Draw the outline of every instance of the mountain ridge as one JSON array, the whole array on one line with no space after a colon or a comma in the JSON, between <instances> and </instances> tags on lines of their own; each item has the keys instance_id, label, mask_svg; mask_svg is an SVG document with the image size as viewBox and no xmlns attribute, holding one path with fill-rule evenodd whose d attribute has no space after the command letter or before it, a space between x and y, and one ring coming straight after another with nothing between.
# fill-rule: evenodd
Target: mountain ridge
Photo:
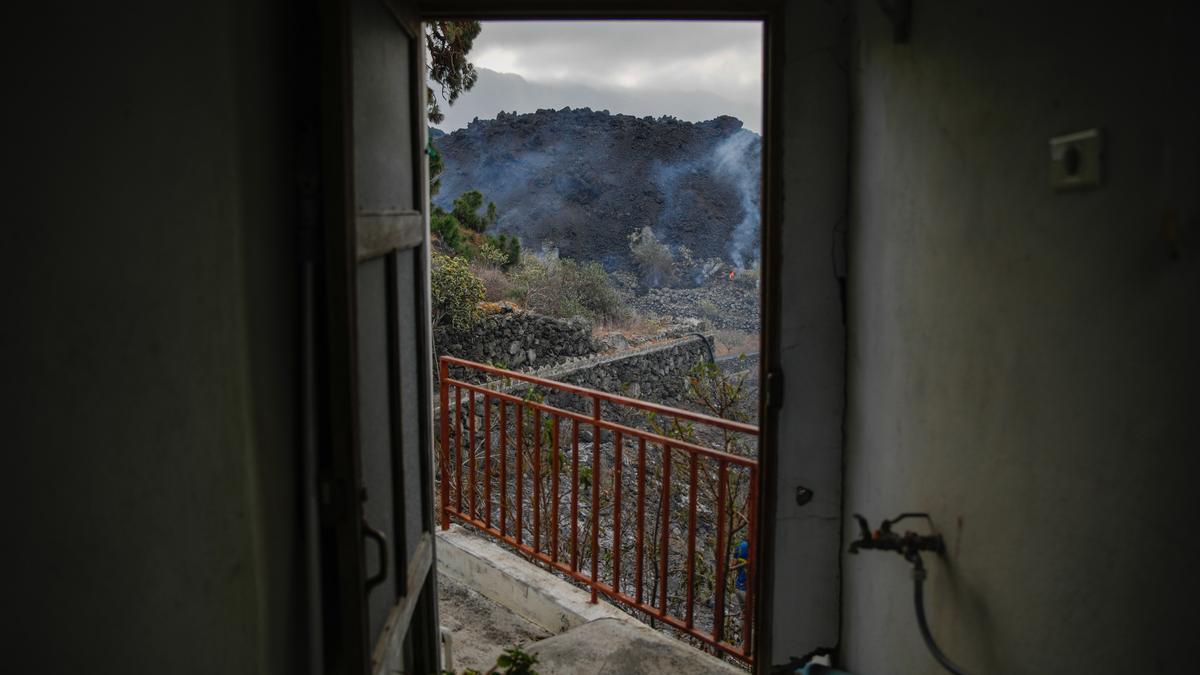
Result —
<instances>
[{"instance_id":1,"label":"mountain ridge","mask_svg":"<svg viewBox=\"0 0 1200 675\"><path fill-rule=\"evenodd\" d=\"M684 120L696 122L727 115L740 119L750 131L761 129L760 100L745 98L728 98L716 92L700 89L667 91L604 87L579 82L530 80L518 74L477 67L477 82L453 104L442 106L445 118L441 127L448 132L466 127L473 118L490 119L499 111L528 113L541 109L581 108L604 109L637 117L669 113Z\"/></svg>"}]
</instances>

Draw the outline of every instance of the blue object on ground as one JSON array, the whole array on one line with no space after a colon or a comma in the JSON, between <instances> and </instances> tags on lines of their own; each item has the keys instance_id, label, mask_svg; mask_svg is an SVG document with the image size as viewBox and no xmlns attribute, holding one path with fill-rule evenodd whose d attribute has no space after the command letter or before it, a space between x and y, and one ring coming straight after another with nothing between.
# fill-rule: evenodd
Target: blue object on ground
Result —
<instances>
[{"instance_id":1,"label":"blue object on ground","mask_svg":"<svg viewBox=\"0 0 1200 675\"><path fill-rule=\"evenodd\" d=\"M748 558L749 552L747 540L742 540L734 551L734 563L741 563L742 566L738 567L735 582L736 589L742 591L746 591L746 568L745 564Z\"/></svg>"}]
</instances>

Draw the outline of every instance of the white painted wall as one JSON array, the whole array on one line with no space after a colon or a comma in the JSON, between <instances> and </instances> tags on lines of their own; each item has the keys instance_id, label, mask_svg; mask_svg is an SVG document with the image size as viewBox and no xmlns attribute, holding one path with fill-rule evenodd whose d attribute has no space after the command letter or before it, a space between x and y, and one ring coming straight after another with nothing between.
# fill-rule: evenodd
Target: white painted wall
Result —
<instances>
[{"instance_id":1,"label":"white painted wall","mask_svg":"<svg viewBox=\"0 0 1200 675\"><path fill-rule=\"evenodd\" d=\"M1200 398L1200 304L1200 145L1195 11L1180 3L962 2L916 1L911 45L895 46L876 2L860 0L855 45L849 309L849 411L846 455L845 536L852 536L849 514L862 511L874 520L908 510L929 510L950 547L945 561L931 561L927 595L932 627L946 651L972 673L1191 672L1194 602L1200 590L1192 567L1197 549L1190 525L1196 511L1197 402ZM867 553L843 558L842 664L861 674L939 672L916 631L908 566L895 555ZM1048 138L1095 126L1103 126L1109 138L1106 184L1095 191L1059 195L1048 188ZM1171 259L1163 222L1176 221L1183 256Z\"/></svg>"},{"instance_id":2,"label":"white painted wall","mask_svg":"<svg viewBox=\"0 0 1200 675\"><path fill-rule=\"evenodd\" d=\"M846 70L846 3L821 0L792 0L786 4L783 19L782 70L773 94L782 98L782 127L766 129L781 145L781 170L770 187L781 192L777 247L781 256L778 305L764 307L765 319L778 325L779 343L771 355L783 375L781 408L766 416L767 426L777 424L778 449L767 479L775 482L774 529L766 533L775 544L768 561L764 590L770 601L769 664L782 664L837 645L840 604L839 558L845 377L844 373L845 333L839 276L844 272L839 260L846 223L846 184L848 84ZM801 506L795 498L798 485L813 490L813 500Z\"/></svg>"},{"instance_id":3,"label":"white painted wall","mask_svg":"<svg viewBox=\"0 0 1200 675\"><path fill-rule=\"evenodd\" d=\"M4 661L14 672L227 673L300 672L302 665L303 594L296 529L296 321L292 146L295 132L283 35L292 20L284 2L171 2L36 4L6 19L4 120L6 177L0 272L5 308L0 330L4 425L0 470L4 485Z\"/></svg>"}]
</instances>

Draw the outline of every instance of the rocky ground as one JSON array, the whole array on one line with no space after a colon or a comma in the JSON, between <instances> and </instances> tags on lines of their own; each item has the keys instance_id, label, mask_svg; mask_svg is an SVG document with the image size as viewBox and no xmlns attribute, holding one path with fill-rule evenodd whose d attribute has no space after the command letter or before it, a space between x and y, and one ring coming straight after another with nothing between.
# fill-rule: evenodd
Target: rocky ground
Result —
<instances>
[{"instance_id":1,"label":"rocky ground","mask_svg":"<svg viewBox=\"0 0 1200 675\"><path fill-rule=\"evenodd\" d=\"M630 304L632 308L643 314L681 320L690 318L703 320L715 329L730 329L758 333L760 324L759 289L754 280L730 280L722 275L712 279L703 285L695 288L654 288L641 295L633 297Z\"/></svg>"}]
</instances>

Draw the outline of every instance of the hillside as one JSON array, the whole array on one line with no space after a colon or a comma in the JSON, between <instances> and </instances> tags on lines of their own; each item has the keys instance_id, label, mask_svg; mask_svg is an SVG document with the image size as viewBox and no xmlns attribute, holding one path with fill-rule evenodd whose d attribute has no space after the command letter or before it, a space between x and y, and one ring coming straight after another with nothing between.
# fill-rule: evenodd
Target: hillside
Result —
<instances>
[{"instance_id":1,"label":"hillside","mask_svg":"<svg viewBox=\"0 0 1200 675\"><path fill-rule=\"evenodd\" d=\"M464 190L478 189L495 202L500 216L493 229L520 236L524 248L558 247L561 256L600 262L609 270L630 268L628 235L649 225L660 239L673 246L686 245L697 258L718 257L736 266L750 266L757 256L759 237L760 136L742 128L742 122L729 116L693 124L670 118L640 118L587 109L563 109L517 115L502 113L494 120L474 120L468 127L436 138L435 143L446 164L435 203L445 208Z\"/></svg>"}]
</instances>

